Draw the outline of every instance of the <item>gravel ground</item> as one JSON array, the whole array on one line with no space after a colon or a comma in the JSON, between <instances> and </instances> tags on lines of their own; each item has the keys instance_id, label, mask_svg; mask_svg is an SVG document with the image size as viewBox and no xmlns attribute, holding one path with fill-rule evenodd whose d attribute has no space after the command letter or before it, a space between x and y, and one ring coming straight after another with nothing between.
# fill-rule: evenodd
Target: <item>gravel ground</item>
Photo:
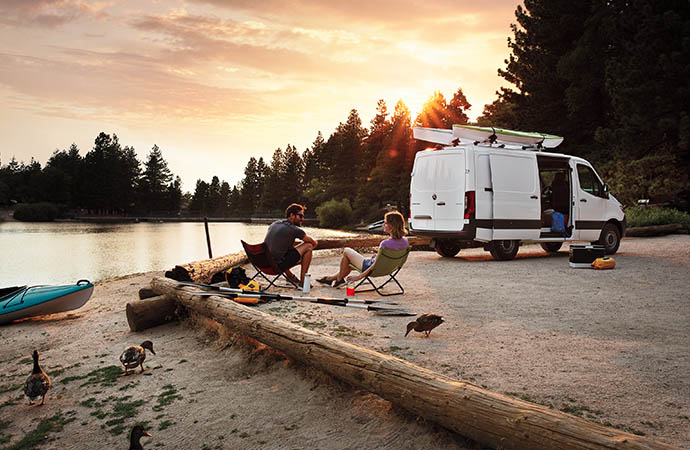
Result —
<instances>
[{"instance_id":1,"label":"gravel ground","mask_svg":"<svg viewBox=\"0 0 690 450\"><path fill-rule=\"evenodd\" d=\"M541 404L685 448L690 448L690 305L687 292L690 285L690 236L624 239L613 271L569 269L567 249L548 256L536 244L522 247L516 261L495 262L481 249L465 250L450 260L429 252L413 252L399 277L407 293L394 299L417 313L434 312L447 320L426 339L416 332L404 338L406 318L376 316L359 310L290 302L264 304L260 309L312 329L397 357L461 380L467 380L491 390ZM126 448L128 429L136 422L144 422L154 437L142 439L146 448L393 449L476 449L477 445L411 415L374 395L346 386L261 347L249 349L209 323L170 324L134 334L127 327L123 306L158 272L100 282L89 304L77 311L0 327L0 446L16 444L22 437L37 436L39 422L63 423L41 436L42 449ZM147 339L153 340L157 354L147 358L148 372L118 379L89 381L88 374L115 365L122 349ZM45 369L53 372L53 386L43 407L27 406L20 387L31 369L30 353L39 347ZM339 250L316 254L311 271L313 279L337 270ZM315 285L312 294L338 297L345 292ZM379 298L370 292L357 297Z\"/></svg>"}]
</instances>

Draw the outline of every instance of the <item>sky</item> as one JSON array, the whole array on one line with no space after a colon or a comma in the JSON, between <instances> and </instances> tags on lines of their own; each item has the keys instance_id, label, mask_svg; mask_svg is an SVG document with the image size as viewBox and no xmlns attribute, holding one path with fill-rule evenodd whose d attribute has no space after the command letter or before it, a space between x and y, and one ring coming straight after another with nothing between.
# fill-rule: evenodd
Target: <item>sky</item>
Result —
<instances>
[{"instance_id":1,"label":"sky","mask_svg":"<svg viewBox=\"0 0 690 450\"><path fill-rule=\"evenodd\" d=\"M215 175L233 185L241 180L250 155L269 161L275 149L292 145L300 152L311 146L320 130L326 140L340 122L345 122L351 109L357 109L365 127L369 126L379 99L384 99L390 112L401 99L415 116L434 91L439 91L449 100L460 87L472 106L468 116L476 118L506 82L496 73L509 55L507 40L519 0L349 0L168 0L0 0L0 164L6 165L12 157L27 163L33 157L43 165L55 150L68 149L74 142L85 156L100 132L117 135L122 145L134 147L142 163L154 145L158 145L172 172L182 178L184 191L193 191L197 178L208 182Z\"/></svg>"}]
</instances>

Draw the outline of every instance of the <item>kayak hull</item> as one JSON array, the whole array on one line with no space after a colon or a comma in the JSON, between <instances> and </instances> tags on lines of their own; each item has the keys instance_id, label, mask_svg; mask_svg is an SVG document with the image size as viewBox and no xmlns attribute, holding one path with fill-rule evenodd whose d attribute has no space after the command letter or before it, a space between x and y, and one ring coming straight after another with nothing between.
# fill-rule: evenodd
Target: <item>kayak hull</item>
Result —
<instances>
[{"instance_id":1,"label":"kayak hull","mask_svg":"<svg viewBox=\"0 0 690 450\"><path fill-rule=\"evenodd\" d=\"M60 286L37 286L19 290L7 296L0 299L0 325L19 319L57 313L77 309L83 306L90 299L95 286L91 283Z\"/></svg>"}]
</instances>

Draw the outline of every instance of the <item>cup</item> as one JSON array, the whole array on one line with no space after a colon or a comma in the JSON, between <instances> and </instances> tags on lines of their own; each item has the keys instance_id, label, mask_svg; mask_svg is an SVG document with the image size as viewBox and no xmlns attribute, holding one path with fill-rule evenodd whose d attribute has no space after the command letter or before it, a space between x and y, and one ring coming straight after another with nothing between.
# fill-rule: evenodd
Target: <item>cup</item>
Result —
<instances>
[{"instance_id":1,"label":"cup","mask_svg":"<svg viewBox=\"0 0 690 450\"><path fill-rule=\"evenodd\" d=\"M302 292L306 294L309 294L310 292L310 285L311 287L310 278L310 274L305 274L304 283L303 282Z\"/></svg>"},{"instance_id":2,"label":"cup","mask_svg":"<svg viewBox=\"0 0 690 450\"><path fill-rule=\"evenodd\" d=\"M354 296L355 294L355 289L353 284L349 282L348 283L346 289L346 295L349 296Z\"/></svg>"}]
</instances>

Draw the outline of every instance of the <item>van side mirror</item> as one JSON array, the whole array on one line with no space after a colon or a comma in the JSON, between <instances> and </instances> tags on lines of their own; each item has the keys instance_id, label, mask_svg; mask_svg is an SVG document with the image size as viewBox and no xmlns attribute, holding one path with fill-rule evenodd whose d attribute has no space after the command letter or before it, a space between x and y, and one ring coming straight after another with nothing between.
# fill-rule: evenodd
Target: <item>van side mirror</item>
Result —
<instances>
[{"instance_id":1,"label":"van side mirror","mask_svg":"<svg viewBox=\"0 0 690 450\"><path fill-rule=\"evenodd\" d=\"M603 189L603 193L604 197L608 199L609 197L609 188L607 184L605 183L604 182Z\"/></svg>"}]
</instances>

